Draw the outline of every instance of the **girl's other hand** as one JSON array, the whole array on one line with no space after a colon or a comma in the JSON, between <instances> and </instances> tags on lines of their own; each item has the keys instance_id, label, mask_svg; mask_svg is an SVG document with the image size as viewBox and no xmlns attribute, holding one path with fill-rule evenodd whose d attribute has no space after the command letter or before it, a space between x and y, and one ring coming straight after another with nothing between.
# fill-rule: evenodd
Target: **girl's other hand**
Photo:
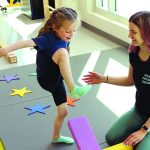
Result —
<instances>
[{"instance_id":1,"label":"girl's other hand","mask_svg":"<svg viewBox=\"0 0 150 150\"><path fill-rule=\"evenodd\" d=\"M6 54L5 48L2 48L1 44L0 47L0 57L7 55Z\"/></svg>"}]
</instances>

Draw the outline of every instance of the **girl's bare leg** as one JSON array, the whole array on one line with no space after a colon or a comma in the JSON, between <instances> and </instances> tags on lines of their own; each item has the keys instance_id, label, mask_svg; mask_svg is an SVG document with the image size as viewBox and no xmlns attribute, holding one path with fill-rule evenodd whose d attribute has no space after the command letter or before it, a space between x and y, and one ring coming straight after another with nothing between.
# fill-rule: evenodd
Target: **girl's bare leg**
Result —
<instances>
[{"instance_id":1,"label":"girl's bare leg","mask_svg":"<svg viewBox=\"0 0 150 150\"><path fill-rule=\"evenodd\" d=\"M62 125L64 121L64 119L68 113L67 106L67 105L68 104L64 103L58 106L57 107L57 112L56 117L54 121L54 125L53 136L52 138L59 138L60 137L60 133Z\"/></svg>"},{"instance_id":2,"label":"girl's bare leg","mask_svg":"<svg viewBox=\"0 0 150 150\"><path fill-rule=\"evenodd\" d=\"M65 103L62 104L58 106L57 107L57 113L54 123L54 127L52 139L52 143L60 143L73 144L74 142L74 140L72 138L63 136L61 134L61 130L64 120L64 119L66 116L68 112L67 108L67 104Z\"/></svg>"},{"instance_id":3,"label":"girl's bare leg","mask_svg":"<svg viewBox=\"0 0 150 150\"><path fill-rule=\"evenodd\" d=\"M87 85L88 86L76 86L73 79L72 74L71 68L70 65L69 56L67 50L63 49L60 49L62 50L58 50L54 55L53 58L54 62L58 64L60 69L61 74L67 86L72 98L79 98L79 97L84 95L90 90L91 86Z\"/></svg>"}]
</instances>

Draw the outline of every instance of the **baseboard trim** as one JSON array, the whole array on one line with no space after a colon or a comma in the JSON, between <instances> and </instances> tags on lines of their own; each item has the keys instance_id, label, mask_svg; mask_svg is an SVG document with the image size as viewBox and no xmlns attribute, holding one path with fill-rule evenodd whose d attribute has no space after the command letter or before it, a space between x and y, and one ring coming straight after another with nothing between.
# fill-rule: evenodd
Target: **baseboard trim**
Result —
<instances>
[{"instance_id":1,"label":"baseboard trim","mask_svg":"<svg viewBox=\"0 0 150 150\"><path fill-rule=\"evenodd\" d=\"M130 47L128 46L130 45L126 42L117 38L116 37L101 30L96 28L96 27L93 26L88 24L89 23L87 23L83 21L82 22L82 26L96 33L102 35L100 36L104 36L104 37L109 39L113 41L126 48Z\"/></svg>"}]
</instances>

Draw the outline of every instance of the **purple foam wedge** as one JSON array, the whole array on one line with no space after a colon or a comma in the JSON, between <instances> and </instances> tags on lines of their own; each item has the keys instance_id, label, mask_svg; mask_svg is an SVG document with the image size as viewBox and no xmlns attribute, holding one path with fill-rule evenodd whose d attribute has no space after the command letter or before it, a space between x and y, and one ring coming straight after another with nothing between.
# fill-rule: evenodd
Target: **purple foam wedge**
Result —
<instances>
[{"instance_id":1,"label":"purple foam wedge","mask_svg":"<svg viewBox=\"0 0 150 150\"><path fill-rule=\"evenodd\" d=\"M68 121L68 126L72 135L77 146L78 150L103 150L100 147L100 146L92 129L90 126L90 125L86 117L85 116L81 116L76 118L70 119Z\"/></svg>"}]
</instances>

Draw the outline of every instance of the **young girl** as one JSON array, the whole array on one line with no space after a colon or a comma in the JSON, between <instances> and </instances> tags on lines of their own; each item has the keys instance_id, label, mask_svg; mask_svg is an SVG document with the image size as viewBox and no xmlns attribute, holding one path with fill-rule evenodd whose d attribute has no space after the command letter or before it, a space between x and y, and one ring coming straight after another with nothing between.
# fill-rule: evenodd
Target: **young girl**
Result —
<instances>
[{"instance_id":1,"label":"young girl","mask_svg":"<svg viewBox=\"0 0 150 150\"><path fill-rule=\"evenodd\" d=\"M36 63L37 65L36 72L37 70L37 78L38 82L42 88L52 93L55 103L57 107L57 114L54 123L54 127L52 139L52 143L60 143L62 142L68 144L73 144L74 140L69 137L65 137L60 134L61 129L64 119L68 113L67 106L67 99L65 87L63 82L63 78L67 86L69 91L72 98L78 98L86 94L90 90L91 86L76 86L73 80L69 60L69 49L68 51L69 44L76 30L79 25L79 21L77 13L73 9L69 8L62 7L54 10L45 24L40 30L38 36L29 40L20 41L5 48L0 48L0 56L4 56L9 52L22 48L29 47L34 47L37 51Z\"/></svg>"}]
</instances>

